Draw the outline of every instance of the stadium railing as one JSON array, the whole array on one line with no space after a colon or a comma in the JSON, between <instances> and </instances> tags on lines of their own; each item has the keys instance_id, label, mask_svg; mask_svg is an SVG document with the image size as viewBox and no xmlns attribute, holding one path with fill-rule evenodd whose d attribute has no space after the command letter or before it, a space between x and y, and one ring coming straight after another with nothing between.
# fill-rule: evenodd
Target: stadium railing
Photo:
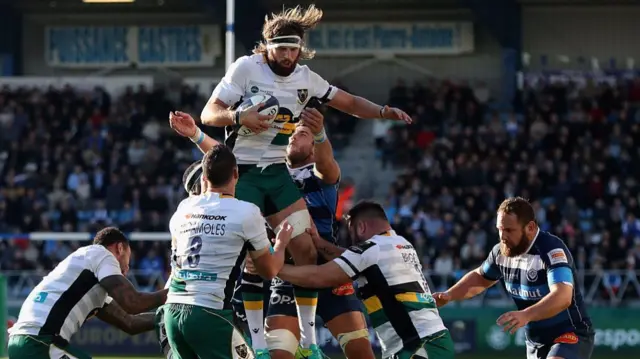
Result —
<instances>
[{"instance_id":1,"label":"stadium railing","mask_svg":"<svg viewBox=\"0 0 640 359\"><path fill-rule=\"evenodd\" d=\"M585 301L591 305L599 305L616 306L622 303L640 305L640 270L611 270L607 269L593 270L578 269L576 281L582 290ZM7 278L7 296L10 303L23 300L33 288L46 273L34 271L3 271L3 275ZM93 233L85 232L34 232L21 234L0 234L0 240L19 239L34 241L76 241L88 243L93 237ZM137 286L143 289L151 289L164 286L167 273L133 270L128 273L129 279ZM508 305L511 301L510 296L503 285L496 285L478 297L465 303L465 305ZM468 270L455 270L449 274L439 274L426 269L424 273L432 291L441 291L451 286L465 274ZM133 241L170 241L170 233L164 232L132 232L127 235Z\"/></svg>"},{"instance_id":2,"label":"stadium railing","mask_svg":"<svg viewBox=\"0 0 640 359\"><path fill-rule=\"evenodd\" d=\"M578 284L581 288L586 303L593 306L601 305L612 306L633 304L640 305L640 271L602 270L595 271L591 270L578 271ZM6 278L8 305L19 305L48 271L3 271L2 275ZM128 277L134 285L142 290L151 291L164 286L167 274L162 271L133 270L128 273ZM496 285L477 297L464 303L465 306L487 305L494 306L502 306L511 304L511 298L503 285ZM442 291L454 284L467 271L461 271L451 274L443 275L425 271L425 277L433 291Z\"/></svg>"}]
</instances>

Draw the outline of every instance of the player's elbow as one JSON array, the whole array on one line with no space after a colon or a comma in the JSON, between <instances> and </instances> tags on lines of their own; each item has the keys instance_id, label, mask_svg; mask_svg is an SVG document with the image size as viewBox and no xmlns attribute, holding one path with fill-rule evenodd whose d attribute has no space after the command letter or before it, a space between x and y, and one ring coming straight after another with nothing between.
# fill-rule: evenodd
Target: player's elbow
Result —
<instances>
[{"instance_id":1,"label":"player's elbow","mask_svg":"<svg viewBox=\"0 0 640 359\"><path fill-rule=\"evenodd\" d=\"M225 126L224 119L224 113L227 109L217 103L213 102L209 102L204 108L202 112L200 117L201 121L204 125L211 126L220 127Z\"/></svg>"}]
</instances>

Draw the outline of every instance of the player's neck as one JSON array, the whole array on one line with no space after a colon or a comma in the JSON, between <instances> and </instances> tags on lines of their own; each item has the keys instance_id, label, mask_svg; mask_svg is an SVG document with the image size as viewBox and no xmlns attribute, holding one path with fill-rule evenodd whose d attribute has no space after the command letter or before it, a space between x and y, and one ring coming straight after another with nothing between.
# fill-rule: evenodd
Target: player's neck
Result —
<instances>
[{"instance_id":1,"label":"player's neck","mask_svg":"<svg viewBox=\"0 0 640 359\"><path fill-rule=\"evenodd\" d=\"M315 162L315 159L313 155L309 156L303 160L294 162L287 160L288 167L291 169L296 169L300 168L305 167Z\"/></svg>"},{"instance_id":2,"label":"player's neck","mask_svg":"<svg viewBox=\"0 0 640 359\"><path fill-rule=\"evenodd\" d=\"M209 188L206 193L212 193L217 194L221 197L225 196L230 197L235 197L235 188L227 187L222 187L218 188Z\"/></svg>"}]
</instances>

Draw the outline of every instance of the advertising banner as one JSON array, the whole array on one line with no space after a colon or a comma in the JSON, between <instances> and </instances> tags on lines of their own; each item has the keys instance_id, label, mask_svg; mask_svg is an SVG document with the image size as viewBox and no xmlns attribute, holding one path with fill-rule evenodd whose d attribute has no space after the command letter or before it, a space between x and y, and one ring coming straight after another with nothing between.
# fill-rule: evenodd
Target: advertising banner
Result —
<instances>
[{"instance_id":1,"label":"advertising banner","mask_svg":"<svg viewBox=\"0 0 640 359\"><path fill-rule=\"evenodd\" d=\"M131 66L144 67L214 67L216 58L222 54L220 27L213 25L187 25L187 26L93 27L46 27L45 55L47 64L53 67L80 68L127 67Z\"/></svg>"},{"instance_id":2,"label":"advertising banner","mask_svg":"<svg viewBox=\"0 0 640 359\"><path fill-rule=\"evenodd\" d=\"M390 53L400 55L454 55L474 52L474 31L472 22L441 22L407 23L384 22L380 23L323 23L309 33L307 41L310 48L317 50L318 56L339 56L372 55Z\"/></svg>"}]
</instances>

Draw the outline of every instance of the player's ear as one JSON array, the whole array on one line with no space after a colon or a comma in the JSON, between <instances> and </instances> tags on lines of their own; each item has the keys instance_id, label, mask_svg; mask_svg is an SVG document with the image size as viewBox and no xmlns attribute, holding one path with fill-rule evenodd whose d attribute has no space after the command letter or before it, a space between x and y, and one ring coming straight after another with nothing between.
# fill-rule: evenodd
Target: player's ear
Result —
<instances>
[{"instance_id":1,"label":"player's ear","mask_svg":"<svg viewBox=\"0 0 640 359\"><path fill-rule=\"evenodd\" d=\"M233 177L234 179L238 179L239 177L239 171L237 165L234 169L233 173Z\"/></svg>"}]
</instances>

